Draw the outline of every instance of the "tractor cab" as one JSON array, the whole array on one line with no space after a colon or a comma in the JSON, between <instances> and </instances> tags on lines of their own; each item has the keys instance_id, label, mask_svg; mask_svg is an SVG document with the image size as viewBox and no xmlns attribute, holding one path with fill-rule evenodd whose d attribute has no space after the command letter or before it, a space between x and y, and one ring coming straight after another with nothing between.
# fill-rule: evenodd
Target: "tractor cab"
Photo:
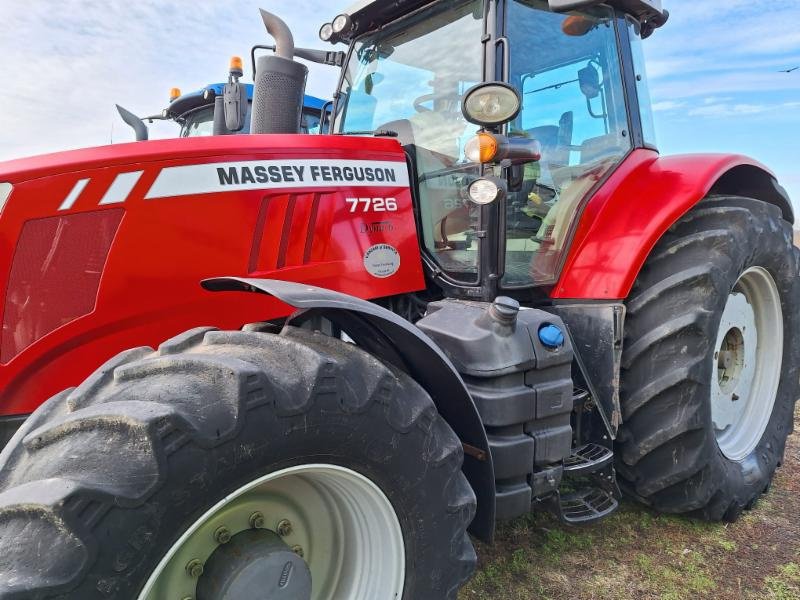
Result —
<instances>
[{"instance_id":1,"label":"tractor cab","mask_svg":"<svg viewBox=\"0 0 800 600\"><path fill-rule=\"evenodd\" d=\"M168 106L159 113L142 119L117 104L118 111L125 122L134 129L137 141L148 140L148 129L144 122L171 121L179 126L178 137L184 138L216 135L249 134L253 99L253 83L239 83L239 79L242 75L242 60L238 57L231 57L229 82L210 84L190 93L182 94L180 88L171 88ZM322 109L329 110L330 104L319 98L304 94L299 132L303 134L317 134L327 131L327 126L322 121ZM233 100L234 110L225 107L226 86L232 86L236 94L229 93L228 98ZM225 111L237 113L231 121L226 121ZM217 121L215 126L215 113Z\"/></svg>"},{"instance_id":2,"label":"tractor cab","mask_svg":"<svg viewBox=\"0 0 800 600\"><path fill-rule=\"evenodd\" d=\"M179 137L193 137L214 135L214 98L223 95L225 83L218 83L208 85L199 90L182 95L171 101L166 111L166 119L176 122L180 127ZM300 133L307 134L320 134L321 112L326 101L313 96L305 95L303 106L300 129ZM247 103L245 114L241 129L230 133L241 134L250 134L250 119L252 111L253 84L243 84Z\"/></svg>"},{"instance_id":3,"label":"tractor cab","mask_svg":"<svg viewBox=\"0 0 800 600\"><path fill-rule=\"evenodd\" d=\"M424 256L440 285L455 295L493 299L499 292L526 295L526 290L545 289L556 282L578 213L596 188L634 148L656 148L640 41L668 19L658 1L578 1L513 0L506 2L467 0L430 2L363 2L321 29L321 38L350 45L333 118L333 132L386 131L396 134L413 163Z\"/></svg>"}]
</instances>

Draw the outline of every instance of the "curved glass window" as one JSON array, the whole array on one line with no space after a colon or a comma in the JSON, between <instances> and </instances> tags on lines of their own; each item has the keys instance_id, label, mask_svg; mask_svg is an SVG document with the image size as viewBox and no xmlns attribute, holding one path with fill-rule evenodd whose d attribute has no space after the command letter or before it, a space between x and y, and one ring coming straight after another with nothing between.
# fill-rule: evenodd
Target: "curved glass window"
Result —
<instances>
[{"instance_id":1,"label":"curved glass window","mask_svg":"<svg viewBox=\"0 0 800 600\"><path fill-rule=\"evenodd\" d=\"M539 140L543 148L542 160L524 165L520 189L509 194L506 207L506 253L504 286L513 287L552 283L569 242L571 227L583 199L630 151L631 145L616 31L616 21L613 10L603 6L577 13L559 14L550 12L544 0L514 0L508 4L506 20L511 53L510 82L522 93L523 109L509 128L509 134Z\"/></svg>"}]
</instances>

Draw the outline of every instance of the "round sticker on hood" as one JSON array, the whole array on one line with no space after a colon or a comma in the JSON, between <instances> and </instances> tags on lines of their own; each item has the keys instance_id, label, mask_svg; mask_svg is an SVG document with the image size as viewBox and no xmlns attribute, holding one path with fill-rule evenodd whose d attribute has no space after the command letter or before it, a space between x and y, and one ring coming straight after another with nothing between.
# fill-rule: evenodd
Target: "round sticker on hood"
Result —
<instances>
[{"instance_id":1,"label":"round sticker on hood","mask_svg":"<svg viewBox=\"0 0 800 600\"><path fill-rule=\"evenodd\" d=\"M386 244L379 244L371 246L365 253L363 261L366 270L373 276L377 278L386 278L392 276L398 271L400 264L400 255L397 249L390 245Z\"/></svg>"}]
</instances>

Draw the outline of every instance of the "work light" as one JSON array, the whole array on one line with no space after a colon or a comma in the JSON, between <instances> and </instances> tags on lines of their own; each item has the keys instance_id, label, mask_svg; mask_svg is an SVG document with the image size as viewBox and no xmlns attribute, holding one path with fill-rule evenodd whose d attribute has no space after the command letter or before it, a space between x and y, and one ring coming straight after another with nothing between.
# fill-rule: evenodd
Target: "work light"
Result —
<instances>
[{"instance_id":1,"label":"work light","mask_svg":"<svg viewBox=\"0 0 800 600\"><path fill-rule=\"evenodd\" d=\"M521 110L521 102L519 94L513 87L504 83L495 82L478 84L466 92L462 104L462 111L466 120L472 123L486 127L498 126L515 118Z\"/></svg>"},{"instance_id":2,"label":"work light","mask_svg":"<svg viewBox=\"0 0 800 600\"><path fill-rule=\"evenodd\" d=\"M349 33L352 27L352 21L351 17L347 14L340 14L333 20L332 25L333 32L338 35L345 35Z\"/></svg>"},{"instance_id":3,"label":"work light","mask_svg":"<svg viewBox=\"0 0 800 600\"><path fill-rule=\"evenodd\" d=\"M333 37L335 32L331 23L326 23L320 28L319 35L320 39L325 42L330 42Z\"/></svg>"}]
</instances>

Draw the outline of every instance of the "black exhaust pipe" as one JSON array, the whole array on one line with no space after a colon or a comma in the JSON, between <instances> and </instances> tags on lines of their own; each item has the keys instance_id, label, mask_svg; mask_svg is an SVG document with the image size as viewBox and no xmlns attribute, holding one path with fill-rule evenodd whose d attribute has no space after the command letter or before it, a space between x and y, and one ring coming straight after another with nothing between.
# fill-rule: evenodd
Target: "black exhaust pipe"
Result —
<instances>
[{"instance_id":1,"label":"black exhaust pipe","mask_svg":"<svg viewBox=\"0 0 800 600\"><path fill-rule=\"evenodd\" d=\"M286 134L299 133L304 95L308 72L308 68L304 65L294 61L294 42L292 34L285 22L275 15L261 9L261 16L268 32L276 41L276 54L259 57L257 61L251 121L251 134Z\"/></svg>"}]
</instances>

